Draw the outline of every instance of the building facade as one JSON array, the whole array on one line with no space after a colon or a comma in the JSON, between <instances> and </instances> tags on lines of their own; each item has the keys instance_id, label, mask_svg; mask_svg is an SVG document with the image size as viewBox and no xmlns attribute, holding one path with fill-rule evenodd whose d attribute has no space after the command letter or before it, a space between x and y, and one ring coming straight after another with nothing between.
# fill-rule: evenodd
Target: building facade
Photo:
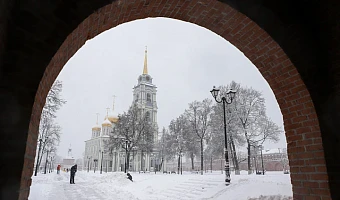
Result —
<instances>
[{"instance_id":1,"label":"building facade","mask_svg":"<svg viewBox=\"0 0 340 200\"><path fill-rule=\"evenodd\" d=\"M92 170L94 171L102 169L104 172L112 171L112 155L106 150L105 146L105 142L109 140L109 136L118 120L118 116L114 112L114 103L112 109L110 112L109 111L100 126L98 123L98 115L96 124L92 128L91 139L85 141L85 154L83 159L84 163L84 170Z\"/></svg>"},{"instance_id":2,"label":"building facade","mask_svg":"<svg viewBox=\"0 0 340 200\"><path fill-rule=\"evenodd\" d=\"M133 88L133 100L132 104L135 104L140 109L142 114L146 114L147 118L154 128L155 131L154 136L154 148L151 152L146 152L136 149L130 153L128 171L151 171L160 170L161 159L159 158L160 154L158 149L158 135L157 112L158 109L156 100L157 88L153 83L153 78L148 74L147 51L145 49L145 54L143 72L137 79L137 84ZM102 169L104 171L125 171L125 161L126 153L124 149L115 149L109 152L105 150L105 142L110 139L110 134L118 120L118 116L114 112L114 103L112 110L107 115L101 125L98 124L98 118L96 124L92 129L92 134L91 139L85 141L84 169L93 170L93 171Z\"/></svg>"},{"instance_id":3,"label":"building facade","mask_svg":"<svg viewBox=\"0 0 340 200\"><path fill-rule=\"evenodd\" d=\"M263 166L264 170L269 171L288 171L290 170L288 158L287 149L285 148L277 148L275 149L268 149L262 150L262 158L261 155L261 150L256 151L252 154L251 158L251 164L252 170L257 171L255 170L262 171L262 159L263 161ZM248 166L247 161L247 155L245 152L244 154L238 158L243 161L239 164L240 170L247 170Z\"/></svg>"}]
</instances>

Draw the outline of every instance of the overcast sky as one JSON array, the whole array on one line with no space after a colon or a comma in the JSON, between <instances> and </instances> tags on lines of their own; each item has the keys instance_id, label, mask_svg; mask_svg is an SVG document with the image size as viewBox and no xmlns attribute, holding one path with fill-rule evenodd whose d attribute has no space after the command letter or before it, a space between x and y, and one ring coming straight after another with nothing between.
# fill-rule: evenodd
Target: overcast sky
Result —
<instances>
[{"instance_id":1,"label":"overcast sky","mask_svg":"<svg viewBox=\"0 0 340 200\"><path fill-rule=\"evenodd\" d=\"M267 114L275 122L283 128L283 121L281 112L271 88L255 66L240 51L227 41L209 30L191 23L165 18L148 18L123 24L107 31L88 41L66 64L57 79L63 81L63 89L62 96L67 102L57 114L57 121L62 127L61 141L57 153L62 156L67 156L67 149L71 145L74 157L81 158L85 148L85 140L90 139L92 126L96 124L96 113L100 113L99 120L100 125L106 115L106 107L112 108L112 95L117 96L115 102L115 113L121 113L127 110L132 102L132 87L137 84L137 77L142 74L143 66L145 45L148 49L148 72L153 78L153 83L157 86L158 122L161 131L163 126L167 127L170 121L184 112L190 102L207 98L212 98L210 92L213 85L218 86L228 84L233 80L262 92L266 100ZM282 135L278 143L265 143L265 148L286 148L286 137Z\"/></svg>"}]
</instances>

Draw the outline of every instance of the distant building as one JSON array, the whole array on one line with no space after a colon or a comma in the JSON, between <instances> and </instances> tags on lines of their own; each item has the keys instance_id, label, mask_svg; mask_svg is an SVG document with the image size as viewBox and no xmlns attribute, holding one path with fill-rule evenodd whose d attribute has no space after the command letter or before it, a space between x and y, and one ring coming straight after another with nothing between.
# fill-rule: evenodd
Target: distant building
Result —
<instances>
[{"instance_id":1,"label":"distant building","mask_svg":"<svg viewBox=\"0 0 340 200\"><path fill-rule=\"evenodd\" d=\"M262 151L263 163L264 169L267 171L278 171L289 170L289 164L288 160L287 149L285 148L279 148L275 149L267 149ZM251 165L253 170L259 169L257 170L261 171L262 169L261 149L257 151L253 151L251 158ZM247 155L248 154L244 153L237 159L242 160L243 160L240 164L239 166L241 170L247 170L248 168L247 159Z\"/></svg>"},{"instance_id":2,"label":"distant building","mask_svg":"<svg viewBox=\"0 0 340 200\"><path fill-rule=\"evenodd\" d=\"M277 149L271 149L263 150L262 154L263 156L263 163L265 171L279 171L290 170L289 167L288 157L286 148L281 149L279 148ZM222 158L212 160L208 157L204 157L203 167L203 171L218 170L224 171L224 166L225 162L224 157ZM252 171L262 171L262 166L261 153L259 150L258 152L252 151L251 154L251 167ZM248 166L247 153L245 152L238 152L237 157L238 157L239 165L240 170L248 170ZM176 157L174 160L168 162L165 167L165 171L175 171L177 174L178 168L178 162ZM183 158L182 165L183 171L192 171L192 165L191 160L187 158ZM200 171L200 157L196 157L194 161L194 171ZM229 154L230 163L230 167L232 171L234 168L231 157Z\"/></svg>"},{"instance_id":3,"label":"distant building","mask_svg":"<svg viewBox=\"0 0 340 200\"><path fill-rule=\"evenodd\" d=\"M64 157L61 164L61 169L64 170L69 169L75 164L75 160L72 155L72 151L71 144L68 150L68 155L65 159Z\"/></svg>"}]
</instances>

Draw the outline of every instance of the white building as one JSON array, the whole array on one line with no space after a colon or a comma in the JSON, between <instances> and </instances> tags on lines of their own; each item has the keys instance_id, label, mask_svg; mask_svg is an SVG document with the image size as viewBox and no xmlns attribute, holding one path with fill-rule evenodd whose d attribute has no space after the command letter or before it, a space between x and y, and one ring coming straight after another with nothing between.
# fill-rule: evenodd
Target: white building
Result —
<instances>
[{"instance_id":1,"label":"white building","mask_svg":"<svg viewBox=\"0 0 340 200\"><path fill-rule=\"evenodd\" d=\"M139 76L137 85L133 87L133 104L136 104L148 117L155 129L154 140L155 147L152 152L142 152L137 149L130 153L130 160L128 168L129 171L149 171L160 170L160 165L161 161L159 152L157 147L158 143L157 107L156 94L156 87L152 82L152 77L148 74L147 57L147 50L145 50L143 73ZM119 119L114 113L114 104L112 111L108 113L101 125L101 126L97 123L92 129L92 136L90 140L85 141L84 169L95 170L100 170L101 165L104 171L124 171L125 165L125 151L122 149L114 150L111 152L105 152L104 144L109 138L109 134L112 132L113 128Z\"/></svg>"},{"instance_id":2,"label":"white building","mask_svg":"<svg viewBox=\"0 0 340 200\"><path fill-rule=\"evenodd\" d=\"M108 113L101 125L98 124L98 118L96 124L92 128L92 132L91 139L85 141L85 148L84 165L84 169L89 170L100 170L100 167L102 167L104 171L112 171L112 160L110 157L109 152L105 152L105 141L109 140L109 135L112 131L115 124L118 120L118 116L114 114L114 105L112 111Z\"/></svg>"}]
</instances>

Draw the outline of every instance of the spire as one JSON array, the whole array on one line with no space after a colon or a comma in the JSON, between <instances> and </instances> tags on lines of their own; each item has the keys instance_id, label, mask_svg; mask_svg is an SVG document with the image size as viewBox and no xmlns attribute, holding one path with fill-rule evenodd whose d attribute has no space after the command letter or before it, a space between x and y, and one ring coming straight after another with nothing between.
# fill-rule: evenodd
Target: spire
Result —
<instances>
[{"instance_id":1,"label":"spire","mask_svg":"<svg viewBox=\"0 0 340 200\"><path fill-rule=\"evenodd\" d=\"M148 74L147 63L147 45L145 48L145 56L144 63L143 74Z\"/></svg>"},{"instance_id":2,"label":"spire","mask_svg":"<svg viewBox=\"0 0 340 200\"><path fill-rule=\"evenodd\" d=\"M70 146L68 150L68 157L72 157L72 152L71 143Z\"/></svg>"},{"instance_id":3,"label":"spire","mask_svg":"<svg viewBox=\"0 0 340 200\"><path fill-rule=\"evenodd\" d=\"M98 126L98 119L99 113L96 113L97 117L96 125L97 124Z\"/></svg>"},{"instance_id":4,"label":"spire","mask_svg":"<svg viewBox=\"0 0 340 200\"><path fill-rule=\"evenodd\" d=\"M111 108L106 108L107 112L106 115L107 113L106 118L107 120L108 117L108 113L110 109Z\"/></svg>"},{"instance_id":5,"label":"spire","mask_svg":"<svg viewBox=\"0 0 340 200\"><path fill-rule=\"evenodd\" d=\"M112 112L114 112L114 108L115 100L116 96L114 94L113 96L113 103Z\"/></svg>"}]
</instances>

